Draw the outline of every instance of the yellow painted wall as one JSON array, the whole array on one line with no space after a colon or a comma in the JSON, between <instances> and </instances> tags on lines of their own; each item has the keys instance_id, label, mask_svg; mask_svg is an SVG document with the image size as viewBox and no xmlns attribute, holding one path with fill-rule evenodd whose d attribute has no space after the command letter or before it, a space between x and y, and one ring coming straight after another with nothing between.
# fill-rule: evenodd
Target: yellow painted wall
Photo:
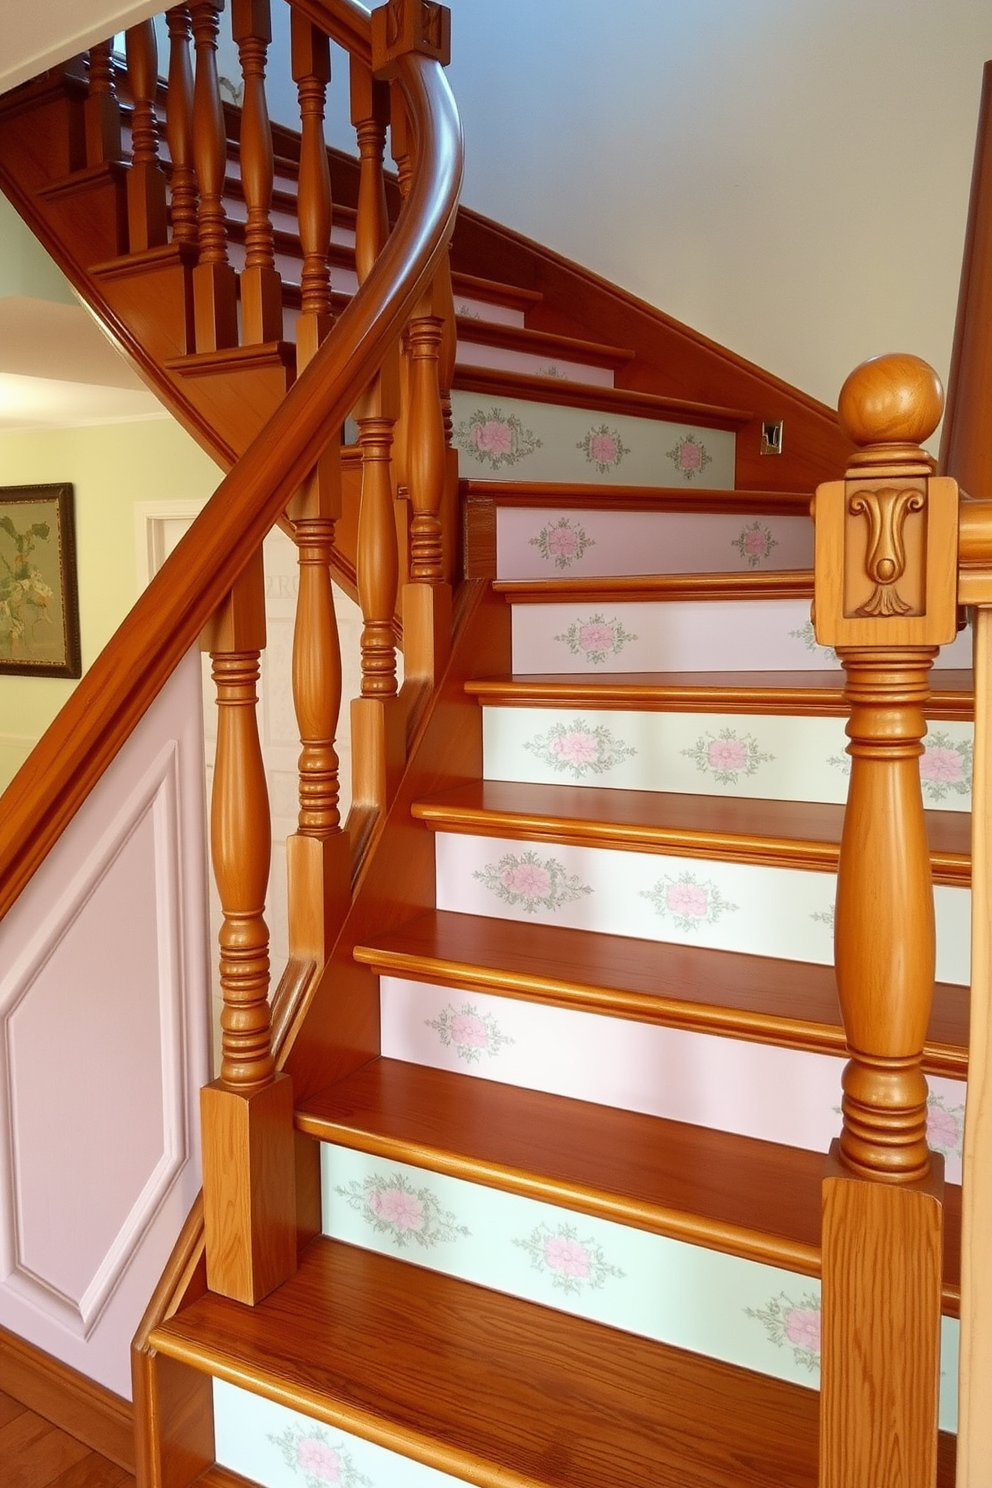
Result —
<instances>
[{"instance_id":1,"label":"yellow painted wall","mask_svg":"<svg viewBox=\"0 0 992 1488\"><path fill-rule=\"evenodd\" d=\"M0 432L0 487L70 481L74 487L83 667L85 671L127 614L139 591L135 505L140 502L185 501L208 498L220 480L220 470L173 419L165 418L117 425L35 431ZM76 684L72 680L0 675L0 790L7 784Z\"/></svg>"}]
</instances>

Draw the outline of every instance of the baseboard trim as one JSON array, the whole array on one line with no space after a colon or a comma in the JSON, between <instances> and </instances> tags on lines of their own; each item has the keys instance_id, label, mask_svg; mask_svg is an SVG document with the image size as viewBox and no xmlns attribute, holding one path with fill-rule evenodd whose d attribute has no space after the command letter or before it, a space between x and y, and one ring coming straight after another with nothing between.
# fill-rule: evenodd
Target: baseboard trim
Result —
<instances>
[{"instance_id":1,"label":"baseboard trim","mask_svg":"<svg viewBox=\"0 0 992 1488\"><path fill-rule=\"evenodd\" d=\"M0 1327L0 1370L4 1392L67 1433L131 1473L135 1471L135 1454L132 1404L4 1328Z\"/></svg>"}]
</instances>

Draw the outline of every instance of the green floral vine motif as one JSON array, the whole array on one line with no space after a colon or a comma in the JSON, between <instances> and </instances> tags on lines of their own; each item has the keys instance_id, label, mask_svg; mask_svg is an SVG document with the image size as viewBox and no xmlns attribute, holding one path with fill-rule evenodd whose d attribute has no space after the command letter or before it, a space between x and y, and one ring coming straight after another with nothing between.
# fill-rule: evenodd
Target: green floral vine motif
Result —
<instances>
[{"instance_id":1,"label":"green floral vine motif","mask_svg":"<svg viewBox=\"0 0 992 1488\"><path fill-rule=\"evenodd\" d=\"M512 1243L527 1253L534 1268L543 1274L549 1274L553 1288L570 1295L601 1288L609 1277L624 1279L626 1272L607 1262L602 1248L592 1240L579 1240L577 1228L569 1223L560 1223L554 1231L545 1223L540 1223L527 1237L514 1239Z\"/></svg>"},{"instance_id":2,"label":"green floral vine motif","mask_svg":"<svg viewBox=\"0 0 992 1488\"><path fill-rule=\"evenodd\" d=\"M762 1323L771 1342L779 1348L791 1348L795 1362L812 1374L819 1372L821 1343L821 1304L819 1296L811 1292L805 1294L796 1302L783 1292L769 1300L765 1307L757 1309L744 1308L745 1315Z\"/></svg>"},{"instance_id":3,"label":"green floral vine motif","mask_svg":"<svg viewBox=\"0 0 992 1488\"><path fill-rule=\"evenodd\" d=\"M590 774L602 774L638 752L634 747L614 737L606 725L591 726L579 717L568 723L555 723L547 732L524 742L523 748L557 772L569 774L575 779L581 779Z\"/></svg>"},{"instance_id":4,"label":"green floral vine motif","mask_svg":"<svg viewBox=\"0 0 992 1488\"><path fill-rule=\"evenodd\" d=\"M280 1450L288 1468L302 1478L307 1488L326 1488L329 1484L339 1488L373 1488L371 1479L357 1470L350 1454L341 1442L335 1443L325 1430L315 1422L304 1425L294 1422L279 1436L269 1435L268 1440Z\"/></svg>"},{"instance_id":5,"label":"green floral vine motif","mask_svg":"<svg viewBox=\"0 0 992 1488\"><path fill-rule=\"evenodd\" d=\"M442 1209L438 1199L428 1187L415 1188L404 1174L398 1170L390 1176L373 1175L360 1182L354 1179L347 1188L337 1187L334 1191L363 1217L377 1234L386 1235L402 1250L412 1240L424 1249L471 1234L466 1226L457 1224L455 1213Z\"/></svg>"},{"instance_id":6,"label":"green floral vine motif","mask_svg":"<svg viewBox=\"0 0 992 1488\"><path fill-rule=\"evenodd\" d=\"M453 441L456 447L494 470L515 464L542 446L542 441L514 414L506 414L497 406L487 411L477 407L466 421L459 424L453 435Z\"/></svg>"},{"instance_id":7,"label":"green floral vine motif","mask_svg":"<svg viewBox=\"0 0 992 1488\"><path fill-rule=\"evenodd\" d=\"M640 892L639 897L648 900L663 919L670 918L676 927L684 931L692 931L704 924L715 924L725 912L736 912L740 907L723 899L717 886L711 881L700 882L692 872L686 871L677 878L667 875L650 890Z\"/></svg>"},{"instance_id":8,"label":"green floral vine motif","mask_svg":"<svg viewBox=\"0 0 992 1488\"><path fill-rule=\"evenodd\" d=\"M537 536L529 539L529 545L537 548L546 562L552 562L557 569L564 570L581 559L588 548L596 545L595 540L588 535L580 524L574 523L567 517L563 516L556 521L548 523Z\"/></svg>"},{"instance_id":9,"label":"green floral vine motif","mask_svg":"<svg viewBox=\"0 0 992 1488\"><path fill-rule=\"evenodd\" d=\"M756 739L750 734L740 734L728 726L717 734L708 733L699 738L691 749L681 750L683 756L693 759L699 771L710 774L717 783L736 785L741 775L752 776L762 764L772 762L775 757L760 750Z\"/></svg>"},{"instance_id":10,"label":"green floral vine motif","mask_svg":"<svg viewBox=\"0 0 992 1488\"><path fill-rule=\"evenodd\" d=\"M600 474L605 474L619 466L631 450L622 443L619 432L604 423L590 429L576 447L583 452L588 463L594 464Z\"/></svg>"},{"instance_id":11,"label":"green floral vine motif","mask_svg":"<svg viewBox=\"0 0 992 1488\"><path fill-rule=\"evenodd\" d=\"M472 875L504 902L512 907L520 906L525 913L532 914L541 908L554 913L563 905L593 892L592 887L581 883L578 875L568 873L563 864L553 858L542 860L532 848L520 853L506 853L496 864L488 864L481 870L476 870Z\"/></svg>"},{"instance_id":12,"label":"green floral vine motif","mask_svg":"<svg viewBox=\"0 0 992 1488\"><path fill-rule=\"evenodd\" d=\"M43 580L40 569L30 560L38 543L49 541L51 529L47 522L35 522L22 531L18 530L9 516L0 516L0 531L13 545L12 552L8 544L0 544L0 655L13 655L20 640L39 623L52 623L48 611L52 596L52 588Z\"/></svg>"},{"instance_id":13,"label":"green floral vine motif","mask_svg":"<svg viewBox=\"0 0 992 1488\"><path fill-rule=\"evenodd\" d=\"M926 801L931 805L945 800L950 793L966 797L971 791L973 764L973 742L963 740L954 740L946 731L930 730L924 740L924 753L920 760L921 787Z\"/></svg>"},{"instance_id":14,"label":"green floral vine motif","mask_svg":"<svg viewBox=\"0 0 992 1488\"><path fill-rule=\"evenodd\" d=\"M602 665L612 655L618 655L627 643L638 639L637 635L626 632L617 618L607 621L602 613L596 613L584 621L578 619L564 632L556 635L553 639L566 645L572 655L581 655L593 665Z\"/></svg>"},{"instance_id":15,"label":"green floral vine motif","mask_svg":"<svg viewBox=\"0 0 992 1488\"><path fill-rule=\"evenodd\" d=\"M742 560L746 562L749 568L756 569L762 561L770 557L772 550L779 545L768 526L756 520L744 527L738 537L731 541L731 546L736 548Z\"/></svg>"},{"instance_id":16,"label":"green floral vine motif","mask_svg":"<svg viewBox=\"0 0 992 1488\"><path fill-rule=\"evenodd\" d=\"M712 460L704 445L691 434L678 440L673 448L666 453L667 457L673 461L678 472L686 482L692 481Z\"/></svg>"},{"instance_id":17,"label":"green floral vine motif","mask_svg":"<svg viewBox=\"0 0 992 1488\"><path fill-rule=\"evenodd\" d=\"M820 651L830 658L835 664L839 665L839 659L836 652L832 647L820 647L815 638L815 632L811 619L797 629L788 631L788 635L792 638L801 641L806 650L810 652Z\"/></svg>"},{"instance_id":18,"label":"green floral vine motif","mask_svg":"<svg viewBox=\"0 0 992 1488\"><path fill-rule=\"evenodd\" d=\"M497 1055L504 1046L515 1044L515 1039L501 1032L493 1014L481 1012L477 1006L466 1001L459 1010L449 1003L434 1020L425 1020L425 1026L435 1029L444 1047L453 1047L458 1058L468 1063L478 1063L484 1053L489 1057Z\"/></svg>"}]
</instances>

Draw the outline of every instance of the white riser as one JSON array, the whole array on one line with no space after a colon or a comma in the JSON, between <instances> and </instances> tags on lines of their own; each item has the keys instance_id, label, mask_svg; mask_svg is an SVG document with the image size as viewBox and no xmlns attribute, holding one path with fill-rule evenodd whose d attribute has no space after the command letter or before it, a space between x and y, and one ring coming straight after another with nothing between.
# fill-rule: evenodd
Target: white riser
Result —
<instances>
[{"instance_id":1,"label":"white riser","mask_svg":"<svg viewBox=\"0 0 992 1488\"><path fill-rule=\"evenodd\" d=\"M434 984L383 976L380 983L382 1056L487 1080L821 1152L839 1132L840 1080L845 1058L649 1024ZM944 1155L946 1181L960 1184L965 1083L942 1077L930 1077L931 1145Z\"/></svg>"},{"instance_id":2,"label":"white riser","mask_svg":"<svg viewBox=\"0 0 992 1488\"><path fill-rule=\"evenodd\" d=\"M500 507L497 511L497 578L502 579L547 579L562 576L614 577L628 575L811 569L813 561L813 528L807 516L744 516L739 514L555 509Z\"/></svg>"},{"instance_id":3,"label":"white riser","mask_svg":"<svg viewBox=\"0 0 992 1488\"><path fill-rule=\"evenodd\" d=\"M592 386L610 388L614 387L614 375L611 369L504 347L474 343L465 336L458 339L456 360L458 365L518 372L527 375L570 380Z\"/></svg>"},{"instance_id":4,"label":"white riser","mask_svg":"<svg viewBox=\"0 0 992 1488\"><path fill-rule=\"evenodd\" d=\"M619 1329L814 1388L818 1386L819 1346L797 1350L769 1326L769 1312L777 1306L815 1314L819 1308L819 1282L785 1269L743 1259L512 1194L325 1143L321 1150L323 1233L334 1238ZM942 1332L945 1367L941 1404L941 1426L955 1429L958 1324L945 1318Z\"/></svg>"},{"instance_id":5,"label":"white riser","mask_svg":"<svg viewBox=\"0 0 992 1488\"><path fill-rule=\"evenodd\" d=\"M850 769L843 718L827 717L501 707L483 708L484 770L486 779L525 782L844 804ZM925 806L964 812L971 811L973 724L955 721L934 722L927 737L930 749L921 762L922 789Z\"/></svg>"},{"instance_id":6,"label":"white riser","mask_svg":"<svg viewBox=\"0 0 992 1488\"><path fill-rule=\"evenodd\" d=\"M452 396L454 429L453 442L459 451L461 476L476 479L515 477L525 481L569 481L607 485L617 483L650 486L688 486L697 489L730 489L734 486L735 435L731 432L562 405L456 391ZM702 469L680 469L672 452L688 439L692 450L701 451ZM506 438L494 447L487 437L480 445L472 430L474 424L506 426ZM590 443L604 427L614 442L611 459L606 448Z\"/></svg>"},{"instance_id":7,"label":"white riser","mask_svg":"<svg viewBox=\"0 0 992 1488\"><path fill-rule=\"evenodd\" d=\"M500 304L473 296L455 294L454 299L455 315L493 324L499 324L523 328L525 324L525 311L512 306Z\"/></svg>"},{"instance_id":8,"label":"white riser","mask_svg":"<svg viewBox=\"0 0 992 1488\"><path fill-rule=\"evenodd\" d=\"M833 873L645 853L439 832L436 836L437 905L439 909L631 937L824 964L833 962L833 909L836 879ZM970 890L939 885L934 888L937 926L937 980L968 985L970 953ZM502 880L505 874L515 875L509 888Z\"/></svg>"},{"instance_id":9,"label":"white riser","mask_svg":"<svg viewBox=\"0 0 992 1488\"><path fill-rule=\"evenodd\" d=\"M522 603L512 605L512 667L520 675L547 673L578 674L653 672L836 670L838 663L834 651L816 645L812 636L809 599L788 599L626 601ZM965 629L937 658L937 668L969 668L971 664L971 631Z\"/></svg>"}]
</instances>

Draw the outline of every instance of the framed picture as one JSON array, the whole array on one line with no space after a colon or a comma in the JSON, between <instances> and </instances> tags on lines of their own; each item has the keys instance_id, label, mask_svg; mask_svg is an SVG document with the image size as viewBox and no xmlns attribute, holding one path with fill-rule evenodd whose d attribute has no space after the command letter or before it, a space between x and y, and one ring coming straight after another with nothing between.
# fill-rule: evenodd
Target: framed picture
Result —
<instances>
[{"instance_id":1,"label":"framed picture","mask_svg":"<svg viewBox=\"0 0 992 1488\"><path fill-rule=\"evenodd\" d=\"M80 678L81 660L72 484L0 487L0 673Z\"/></svg>"}]
</instances>

